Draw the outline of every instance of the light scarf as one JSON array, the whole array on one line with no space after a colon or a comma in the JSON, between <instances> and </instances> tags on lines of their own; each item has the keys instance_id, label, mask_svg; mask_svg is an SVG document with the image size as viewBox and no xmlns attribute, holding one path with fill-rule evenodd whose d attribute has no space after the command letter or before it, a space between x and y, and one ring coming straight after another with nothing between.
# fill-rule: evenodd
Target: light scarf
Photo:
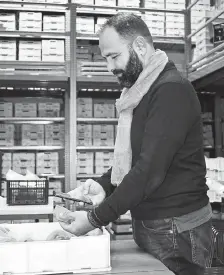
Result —
<instances>
[{"instance_id":1,"label":"light scarf","mask_svg":"<svg viewBox=\"0 0 224 275\"><path fill-rule=\"evenodd\" d=\"M130 171L132 163L132 154L130 133L133 115L133 111L141 101L143 97L149 90L151 86L155 81L163 70L168 61L166 53L160 50L156 50L154 54L150 57L145 67L141 73L136 81L131 88L123 88L120 98L116 100L116 107L119 115L116 140L114 152L114 156L111 177L111 183L117 186L121 183L125 175Z\"/></svg>"}]
</instances>

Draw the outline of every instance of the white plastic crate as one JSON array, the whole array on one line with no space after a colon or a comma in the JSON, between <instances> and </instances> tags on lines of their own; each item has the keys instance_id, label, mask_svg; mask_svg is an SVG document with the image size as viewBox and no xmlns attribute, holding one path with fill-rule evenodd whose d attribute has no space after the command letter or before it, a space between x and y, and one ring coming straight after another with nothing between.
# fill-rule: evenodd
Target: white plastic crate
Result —
<instances>
[{"instance_id":1,"label":"white plastic crate","mask_svg":"<svg viewBox=\"0 0 224 275\"><path fill-rule=\"evenodd\" d=\"M28 242L0 243L0 274L6 273L21 274L33 274L35 273L46 274L46 272L53 273L68 273L66 272L81 273L104 272L110 270L110 234L104 229L103 234L98 236L88 236L74 237L69 240L45 241L48 235L55 230L62 229L58 222L53 223L35 223L13 224L5 224L5 227L9 228L13 233L22 238L25 236L29 236L36 241Z\"/></svg>"}]
</instances>

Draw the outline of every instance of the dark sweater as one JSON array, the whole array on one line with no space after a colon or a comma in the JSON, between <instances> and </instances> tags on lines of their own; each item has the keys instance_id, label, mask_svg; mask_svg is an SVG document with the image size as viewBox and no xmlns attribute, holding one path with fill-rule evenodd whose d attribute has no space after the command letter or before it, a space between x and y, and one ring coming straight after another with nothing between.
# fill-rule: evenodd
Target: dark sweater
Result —
<instances>
[{"instance_id":1,"label":"dark sweater","mask_svg":"<svg viewBox=\"0 0 224 275\"><path fill-rule=\"evenodd\" d=\"M204 159L202 125L201 116L201 107L195 91L191 83L180 74L172 62L168 62L165 68L138 105L134 110L131 131L132 163L132 168L117 188L112 186L110 181L111 173L111 169L105 174L97 180L102 186L106 192L107 198L94 211L99 220L106 224L117 219L121 215L130 210L133 218L138 219L156 219L172 217L177 217L197 210L208 204L206 180L205 181L206 168Z\"/></svg>"}]
</instances>

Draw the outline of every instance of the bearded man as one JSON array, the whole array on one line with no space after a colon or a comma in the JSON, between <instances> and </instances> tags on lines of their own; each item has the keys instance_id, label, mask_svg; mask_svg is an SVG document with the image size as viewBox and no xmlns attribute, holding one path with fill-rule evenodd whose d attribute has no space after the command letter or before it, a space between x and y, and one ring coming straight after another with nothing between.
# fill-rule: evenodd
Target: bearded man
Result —
<instances>
[{"instance_id":1,"label":"bearded man","mask_svg":"<svg viewBox=\"0 0 224 275\"><path fill-rule=\"evenodd\" d=\"M210 266L212 257L212 239L211 208L207 194L205 161L204 157L201 112L200 104L192 84L178 72L173 62L168 60L166 53L154 48L153 42L149 29L143 20L135 14L125 13L118 13L107 21L102 28L99 35L99 48L108 65L108 70L114 74L123 89L120 97L116 102L116 106L119 116L117 134L115 145L113 166L96 181L89 179L81 186L69 192L70 196L78 198L90 198L96 207L89 212L79 211L72 213L73 222L69 223L64 222L60 223L64 229L76 235L82 235L95 228L107 225L129 210L132 216L133 232L134 239L138 246L162 261L170 270L179 275L203 275L206 267Z\"/></svg>"}]
</instances>

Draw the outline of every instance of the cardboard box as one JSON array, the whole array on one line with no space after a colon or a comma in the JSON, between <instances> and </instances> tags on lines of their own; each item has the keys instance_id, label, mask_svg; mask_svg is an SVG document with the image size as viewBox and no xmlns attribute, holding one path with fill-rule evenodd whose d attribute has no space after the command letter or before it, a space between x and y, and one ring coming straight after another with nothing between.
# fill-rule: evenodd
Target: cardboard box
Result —
<instances>
[{"instance_id":1,"label":"cardboard box","mask_svg":"<svg viewBox=\"0 0 224 275\"><path fill-rule=\"evenodd\" d=\"M16 30L16 18L15 13L0 13L0 30L11 31Z\"/></svg>"},{"instance_id":2,"label":"cardboard box","mask_svg":"<svg viewBox=\"0 0 224 275\"><path fill-rule=\"evenodd\" d=\"M41 117L60 117L60 107L61 109L60 103L54 102L56 103L50 102L45 102L47 103L41 102L43 103L38 103L38 116Z\"/></svg>"},{"instance_id":3,"label":"cardboard box","mask_svg":"<svg viewBox=\"0 0 224 275\"><path fill-rule=\"evenodd\" d=\"M52 32L56 31L57 32L64 32L65 30L65 16L63 15L44 15L43 18L43 31Z\"/></svg>"},{"instance_id":4,"label":"cardboard box","mask_svg":"<svg viewBox=\"0 0 224 275\"><path fill-rule=\"evenodd\" d=\"M15 103L15 117L36 117L37 115L37 107L36 103Z\"/></svg>"},{"instance_id":5,"label":"cardboard box","mask_svg":"<svg viewBox=\"0 0 224 275\"><path fill-rule=\"evenodd\" d=\"M13 104L10 102L0 102L0 117L12 117L13 115Z\"/></svg>"},{"instance_id":6,"label":"cardboard box","mask_svg":"<svg viewBox=\"0 0 224 275\"><path fill-rule=\"evenodd\" d=\"M0 146L13 146L14 144L14 134L15 128L14 130L14 125L10 124L0 124Z\"/></svg>"},{"instance_id":7,"label":"cardboard box","mask_svg":"<svg viewBox=\"0 0 224 275\"><path fill-rule=\"evenodd\" d=\"M77 98L77 117L80 118L89 117L90 119L93 115L93 102L92 98Z\"/></svg>"},{"instance_id":8,"label":"cardboard box","mask_svg":"<svg viewBox=\"0 0 224 275\"><path fill-rule=\"evenodd\" d=\"M35 125L23 124L22 127L22 145L25 146L40 146L44 145L44 125Z\"/></svg>"},{"instance_id":9,"label":"cardboard box","mask_svg":"<svg viewBox=\"0 0 224 275\"><path fill-rule=\"evenodd\" d=\"M64 124L54 124L50 125L45 125L45 145L49 145L49 146L53 145L57 146L62 146L64 145L65 135L65 128Z\"/></svg>"},{"instance_id":10,"label":"cardboard box","mask_svg":"<svg viewBox=\"0 0 224 275\"><path fill-rule=\"evenodd\" d=\"M115 116L115 100L111 99L99 99L95 98L97 99L93 99L93 116L96 118L114 118Z\"/></svg>"}]
</instances>

